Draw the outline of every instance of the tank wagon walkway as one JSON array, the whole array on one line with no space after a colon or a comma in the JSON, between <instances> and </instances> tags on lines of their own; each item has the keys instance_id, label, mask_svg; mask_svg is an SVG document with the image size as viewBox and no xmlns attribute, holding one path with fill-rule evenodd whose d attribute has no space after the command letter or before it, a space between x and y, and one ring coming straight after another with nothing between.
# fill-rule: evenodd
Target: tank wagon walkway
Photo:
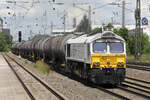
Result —
<instances>
[{"instance_id":1,"label":"tank wagon walkway","mask_svg":"<svg viewBox=\"0 0 150 100\"><path fill-rule=\"evenodd\" d=\"M17 78L13 72L10 68L9 66L1 54L0 55L0 100L30 100L30 99L26 93L20 82L19 82Z\"/></svg>"}]
</instances>

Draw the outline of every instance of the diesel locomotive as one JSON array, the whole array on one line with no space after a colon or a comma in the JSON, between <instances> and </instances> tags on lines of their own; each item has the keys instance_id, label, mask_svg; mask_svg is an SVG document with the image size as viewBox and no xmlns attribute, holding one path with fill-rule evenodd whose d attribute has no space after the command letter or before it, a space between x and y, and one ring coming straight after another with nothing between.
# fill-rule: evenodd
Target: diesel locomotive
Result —
<instances>
[{"instance_id":1,"label":"diesel locomotive","mask_svg":"<svg viewBox=\"0 0 150 100\"><path fill-rule=\"evenodd\" d=\"M73 74L75 74L84 79L87 81L91 81L98 84L114 84L116 85L121 83L125 79L126 67L126 43L124 39L110 31L106 31L102 33L92 34L75 35L73 34L65 35L51 36L44 39L29 41L22 43L20 43L13 45L11 49L14 54L20 55L23 57L29 58L35 60L44 59L44 61L53 65L55 69L64 69L64 71Z\"/></svg>"}]
</instances>

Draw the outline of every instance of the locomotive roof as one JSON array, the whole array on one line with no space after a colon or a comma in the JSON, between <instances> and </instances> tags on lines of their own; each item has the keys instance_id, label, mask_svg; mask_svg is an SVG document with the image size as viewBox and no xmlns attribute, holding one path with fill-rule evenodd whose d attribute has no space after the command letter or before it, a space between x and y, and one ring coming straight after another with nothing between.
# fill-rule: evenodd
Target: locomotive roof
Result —
<instances>
[{"instance_id":1,"label":"locomotive roof","mask_svg":"<svg viewBox=\"0 0 150 100\"><path fill-rule=\"evenodd\" d=\"M88 36L90 35L86 34L74 37L68 40L67 43L90 43L98 39L107 39L105 38L113 39L117 39L123 41L125 41L123 38L116 34L110 31L106 31L102 33L98 33L93 35Z\"/></svg>"}]
</instances>

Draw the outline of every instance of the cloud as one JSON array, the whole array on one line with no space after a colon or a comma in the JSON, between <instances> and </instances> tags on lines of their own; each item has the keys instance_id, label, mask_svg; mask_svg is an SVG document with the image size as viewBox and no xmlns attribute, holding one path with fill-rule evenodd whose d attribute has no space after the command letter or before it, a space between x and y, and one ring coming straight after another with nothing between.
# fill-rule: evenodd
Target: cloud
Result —
<instances>
[{"instance_id":1,"label":"cloud","mask_svg":"<svg viewBox=\"0 0 150 100\"><path fill-rule=\"evenodd\" d=\"M9 16L8 12L9 13L10 11L10 15L12 11L13 13L13 10L9 9L1 9L0 12L1 15L4 16Z\"/></svg>"}]
</instances>

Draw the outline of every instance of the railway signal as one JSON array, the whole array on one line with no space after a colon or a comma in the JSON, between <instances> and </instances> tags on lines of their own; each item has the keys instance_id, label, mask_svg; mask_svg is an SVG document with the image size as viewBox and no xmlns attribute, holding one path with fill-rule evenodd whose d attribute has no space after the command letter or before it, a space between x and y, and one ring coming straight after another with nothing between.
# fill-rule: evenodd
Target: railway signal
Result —
<instances>
[{"instance_id":1,"label":"railway signal","mask_svg":"<svg viewBox=\"0 0 150 100\"><path fill-rule=\"evenodd\" d=\"M23 32L19 31L18 36L19 37L18 40L20 43L22 40L22 33Z\"/></svg>"}]
</instances>

